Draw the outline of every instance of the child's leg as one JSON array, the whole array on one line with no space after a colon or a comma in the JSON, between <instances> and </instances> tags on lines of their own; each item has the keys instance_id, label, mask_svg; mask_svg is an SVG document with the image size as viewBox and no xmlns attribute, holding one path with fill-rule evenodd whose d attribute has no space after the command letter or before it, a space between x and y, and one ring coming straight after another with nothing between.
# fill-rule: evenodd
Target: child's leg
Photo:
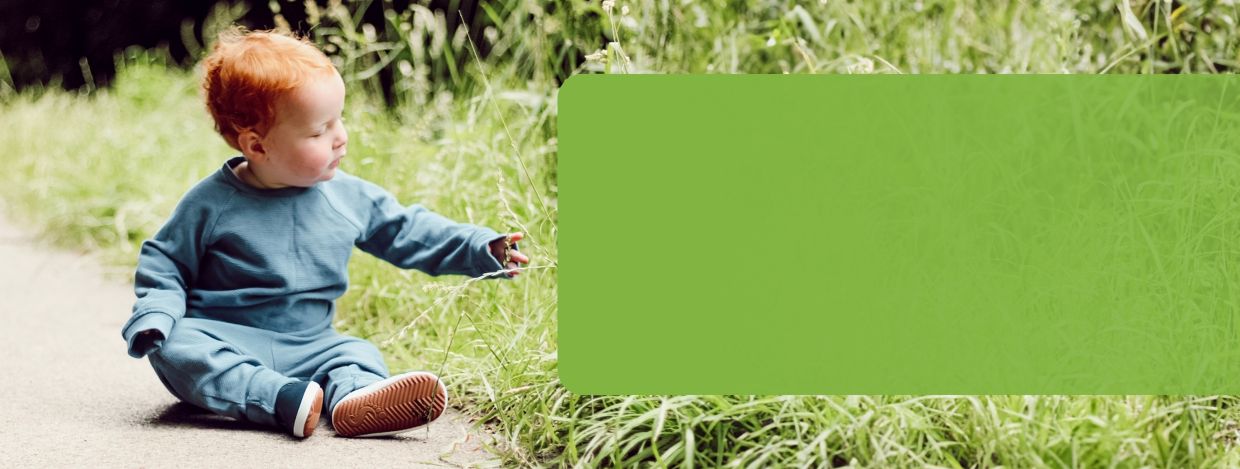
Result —
<instances>
[{"instance_id":1,"label":"child's leg","mask_svg":"<svg viewBox=\"0 0 1240 469\"><path fill-rule=\"evenodd\" d=\"M388 376L386 372L381 375L367 371L356 363L330 368L325 368L325 372L322 376L327 384L324 399L326 415L330 415L331 411L339 400L353 391L359 389L375 382L380 381Z\"/></svg>"},{"instance_id":2,"label":"child's leg","mask_svg":"<svg viewBox=\"0 0 1240 469\"><path fill-rule=\"evenodd\" d=\"M270 337L259 333L250 333L242 326L194 318L184 318L178 322L159 350L149 355L150 363L166 386L179 399L219 414L264 425L276 425L274 407L277 394L283 385L297 381L273 370L258 357L271 357Z\"/></svg>"},{"instance_id":3,"label":"child's leg","mask_svg":"<svg viewBox=\"0 0 1240 469\"><path fill-rule=\"evenodd\" d=\"M388 377L390 374L382 355L372 343L359 338L342 335L333 331L333 337L319 344L328 346L320 357L323 358L314 371L311 380L325 383L325 402L328 415L338 401L351 392Z\"/></svg>"},{"instance_id":4,"label":"child's leg","mask_svg":"<svg viewBox=\"0 0 1240 469\"><path fill-rule=\"evenodd\" d=\"M377 347L368 341L340 334L328 327L318 332L304 335L290 335L275 338L276 361L283 363L288 356L297 358L286 367L275 367L280 371L297 378L307 377L325 387L324 414L329 416L333 428L338 435L359 437L389 435L403 432L426 424L440 416L446 407L447 398L446 389L433 373L415 372L391 376Z\"/></svg>"},{"instance_id":5,"label":"child's leg","mask_svg":"<svg viewBox=\"0 0 1240 469\"><path fill-rule=\"evenodd\" d=\"M276 349L281 351L277 359L282 363L289 357L298 357L286 366L276 368L289 376L312 380L324 387L324 409L328 414L341 398L353 391L389 377L389 371L379 350L371 343L362 339L337 333L334 329L329 328L311 337L302 338L282 337L276 338Z\"/></svg>"}]
</instances>

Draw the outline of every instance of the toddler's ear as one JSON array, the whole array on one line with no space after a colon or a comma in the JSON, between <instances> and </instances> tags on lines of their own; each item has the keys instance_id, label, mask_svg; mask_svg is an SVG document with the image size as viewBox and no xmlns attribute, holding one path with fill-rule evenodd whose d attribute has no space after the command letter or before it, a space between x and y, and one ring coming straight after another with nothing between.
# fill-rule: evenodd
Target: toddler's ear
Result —
<instances>
[{"instance_id":1,"label":"toddler's ear","mask_svg":"<svg viewBox=\"0 0 1240 469\"><path fill-rule=\"evenodd\" d=\"M262 160L266 155L261 136L252 130L247 129L242 131L238 137L238 143L241 150L247 159L255 160L253 159Z\"/></svg>"}]
</instances>

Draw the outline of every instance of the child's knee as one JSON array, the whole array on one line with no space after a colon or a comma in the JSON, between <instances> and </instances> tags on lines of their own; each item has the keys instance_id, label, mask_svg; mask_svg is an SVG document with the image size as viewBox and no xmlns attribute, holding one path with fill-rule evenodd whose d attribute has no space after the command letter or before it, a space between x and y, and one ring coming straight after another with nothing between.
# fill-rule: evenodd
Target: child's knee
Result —
<instances>
[{"instance_id":1,"label":"child's knee","mask_svg":"<svg viewBox=\"0 0 1240 469\"><path fill-rule=\"evenodd\" d=\"M151 354L149 360L153 370L159 380L168 391L171 394L179 400L186 401L186 398L179 393L171 383L167 375L167 369L164 362L158 358L153 354Z\"/></svg>"},{"instance_id":2,"label":"child's knee","mask_svg":"<svg viewBox=\"0 0 1240 469\"><path fill-rule=\"evenodd\" d=\"M222 370L230 369L243 363L258 366L267 366L260 358L217 336L192 324L187 324L182 321L175 325L161 347L151 354L153 366L157 363L165 369L165 374L173 373L177 375L192 377L214 374Z\"/></svg>"},{"instance_id":3,"label":"child's knee","mask_svg":"<svg viewBox=\"0 0 1240 469\"><path fill-rule=\"evenodd\" d=\"M192 385L188 381L175 367L162 357L161 353L152 353L148 355L148 361L157 377L163 385L174 397L183 402L197 405L199 404L189 397L192 396Z\"/></svg>"},{"instance_id":4,"label":"child's knee","mask_svg":"<svg viewBox=\"0 0 1240 469\"><path fill-rule=\"evenodd\" d=\"M160 347L151 353L153 367L157 360L164 365L175 365L201 353L207 344L199 331L178 323L171 330Z\"/></svg>"}]
</instances>

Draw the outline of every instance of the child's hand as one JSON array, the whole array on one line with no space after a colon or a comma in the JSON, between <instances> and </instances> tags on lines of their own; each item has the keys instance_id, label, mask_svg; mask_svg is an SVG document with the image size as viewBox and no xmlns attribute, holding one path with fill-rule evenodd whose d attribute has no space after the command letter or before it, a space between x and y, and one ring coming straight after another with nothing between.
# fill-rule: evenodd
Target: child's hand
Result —
<instances>
[{"instance_id":1,"label":"child's hand","mask_svg":"<svg viewBox=\"0 0 1240 469\"><path fill-rule=\"evenodd\" d=\"M503 265L505 269L513 269L519 267L518 263L525 264L529 264L529 258L515 249L515 243L524 237L522 232L507 234L505 238L494 241L490 244L490 250L494 257ZM515 276L519 274L519 271L513 271L510 275Z\"/></svg>"}]
</instances>

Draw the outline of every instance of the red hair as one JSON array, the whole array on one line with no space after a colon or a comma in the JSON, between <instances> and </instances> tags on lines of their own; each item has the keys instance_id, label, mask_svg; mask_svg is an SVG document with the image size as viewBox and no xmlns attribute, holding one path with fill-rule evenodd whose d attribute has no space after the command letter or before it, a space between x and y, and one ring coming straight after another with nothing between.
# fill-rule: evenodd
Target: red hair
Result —
<instances>
[{"instance_id":1,"label":"red hair","mask_svg":"<svg viewBox=\"0 0 1240 469\"><path fill-rule=\"evenodd\" d=\"M312 79L336 70L327 56L307 40L282 31L260 31L248 32L240 28L232 28L221 33L212 51L203 61L204 75L202 86L207 107L215 123L216 130L231 147L240 151L239 136L244 130L251 130L264 135L274 123L276 103L285 94Z\"/></svg>"}]
</instances>

